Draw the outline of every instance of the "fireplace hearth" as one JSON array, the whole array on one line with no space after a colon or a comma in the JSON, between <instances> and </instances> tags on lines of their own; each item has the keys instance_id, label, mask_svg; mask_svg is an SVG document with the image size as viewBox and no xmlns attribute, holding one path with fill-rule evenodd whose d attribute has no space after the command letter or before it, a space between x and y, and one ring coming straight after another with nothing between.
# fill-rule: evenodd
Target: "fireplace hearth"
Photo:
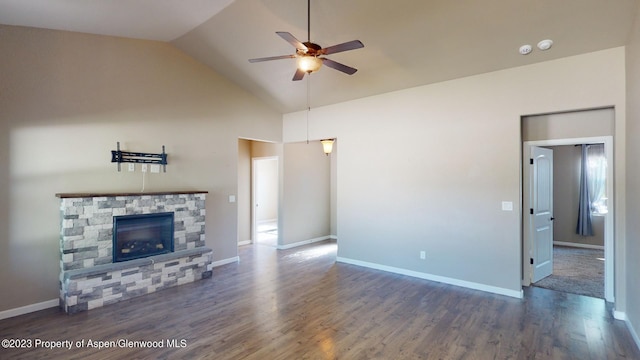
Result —
<instances>
[{"instance_id":1,"label":"fireplace hearth","mask_svg":"<svg viewBox=\"0 0 640 360\"><path fill-rule=\"evenodd\" d=\"M174 226L174 212L159 213L134 215L116 216L113 217L114 224L113 239L113 262L119 262L156 255L173 252Z\"/></svg>"}]
</instances>

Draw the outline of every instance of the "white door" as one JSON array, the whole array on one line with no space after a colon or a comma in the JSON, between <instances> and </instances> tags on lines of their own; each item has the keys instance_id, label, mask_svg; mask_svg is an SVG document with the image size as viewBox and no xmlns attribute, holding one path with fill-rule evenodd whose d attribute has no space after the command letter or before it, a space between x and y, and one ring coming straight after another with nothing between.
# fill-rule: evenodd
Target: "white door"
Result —
<instances>
[{"instance_id":1,"label":"white door","mask_svg":"<svg viewBox=\"0 0 640 360\"><path fill-rule=\"evenodd\" d=\"M531 177L530 182L530 197L531 201L530 206L530 220L532 224L531 228L533 233L531 237L533 240L531 253L533 267L532 282L536 282L552 274L553 268L553 151L550 149L533 146L531 148L532 169L529 173Z\"/></svg>"}]
</instances>

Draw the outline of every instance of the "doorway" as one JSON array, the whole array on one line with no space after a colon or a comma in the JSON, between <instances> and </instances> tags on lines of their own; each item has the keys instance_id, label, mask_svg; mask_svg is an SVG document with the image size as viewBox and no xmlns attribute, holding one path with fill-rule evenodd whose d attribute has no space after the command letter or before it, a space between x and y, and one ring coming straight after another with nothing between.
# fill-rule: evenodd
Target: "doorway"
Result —
<instances>
[{"instance_id":1,"label":"doorway","mask_svg":"<svg viewBox=\"0 0 640 360\"><path fill-rule=\"evenodd\" d=\"M529 166L531 149L535 147L545 147L552 148L556 146L603 143L605 155L608 164L606 172L606 195L608 212L602 215L604 240L604 299L609 302L614 302L614 293L613 289L614 279L614 250L613 223L614 214L613 179L613 136L604 136L602 137L575 138L531 141L523 141L523 212L523 285L528 286L532 283L533 275L533 268L530 259L534 257L535 247L529 209L531 205L530 185L529 181L530 175Z\"/></svg>"},{"instance_id":2,"label":"doorway","mask_svg":"<svg viewBox=\"0 0 640 360\"><path fill-rule=\"evenodd\" d=\"M275 247L278 245L278 191L279 175L278 156L271 157L257 157L252 159L252 180L251 184L252 200L252 237L255 243Z\"/></svg>"}]
</instances>

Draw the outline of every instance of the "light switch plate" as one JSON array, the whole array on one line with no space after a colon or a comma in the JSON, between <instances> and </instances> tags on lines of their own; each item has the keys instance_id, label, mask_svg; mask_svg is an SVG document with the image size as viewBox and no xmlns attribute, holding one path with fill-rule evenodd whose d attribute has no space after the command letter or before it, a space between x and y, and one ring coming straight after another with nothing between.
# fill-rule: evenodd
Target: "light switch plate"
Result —
<instances>
[{"instance_id":1,"label":"light switch plate","mask_svg":"<svg viewBox=\"0 0 640 360\"><path fill-rule=\"evenodd\" d=\"M513 211L513 202L509 201L503 201L502 204L502 210L505 211Z\"/></svg>"},{"instance_id":2,"label":"light switch plate","mask_svg":"<svg viewBox=\"0 0 640 360\"><path fill-rule=\"evenodd\" d=\"M236 201L236 196L234 195L229 195L228 200L229 198L229 203L235 203Z\"/></svg>"},{"instance_id":3,"label":"light switch plate","mask_svg":"<svg viewBox=\"0 0 640 360\"><path fill-rule=\"evenodd\" d=\"M151 164L150 167L150 172L153 173L159 173L160 171L160 165L156 164Z\"/></svg>"}]
</instances>

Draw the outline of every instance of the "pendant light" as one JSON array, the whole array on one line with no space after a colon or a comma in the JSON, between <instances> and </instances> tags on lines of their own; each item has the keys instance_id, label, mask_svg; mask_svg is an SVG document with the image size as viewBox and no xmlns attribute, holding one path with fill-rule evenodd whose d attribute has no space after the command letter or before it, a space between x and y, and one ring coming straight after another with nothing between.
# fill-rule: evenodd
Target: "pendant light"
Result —
<instances>
[{"instance_id":1,"label":"pendant light","mask_svg":"<svg viewBox=\"0 0 640 360\"><path fill-rule=\"evenodd\" d=\"M333 146L335 139L324 139L320 140L321 144L322 144L324 153L328 156L332 152Z\"/></svg>"}]
</instances>

